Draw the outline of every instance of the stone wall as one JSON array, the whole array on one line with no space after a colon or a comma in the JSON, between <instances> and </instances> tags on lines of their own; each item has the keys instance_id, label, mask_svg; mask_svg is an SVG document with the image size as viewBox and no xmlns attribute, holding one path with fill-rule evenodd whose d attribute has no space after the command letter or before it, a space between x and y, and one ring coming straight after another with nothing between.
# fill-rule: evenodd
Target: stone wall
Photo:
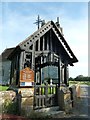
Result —
<instances>
[{"instance_id":1,"label":"stone wall","mask_svg":"<svg viewBox=\"0 0 90 120\"><path fill-rule=\"evenodd\" d=\"M68 87L60 87L62 88L58 89L58 103L60 110L64 110L67 114L72 108L72 104L71 97L71 93Z\"/></svg>"},{"instance_id":2,"label":"stone wall","mask_svg":"<svg viewBox=\"0 0 90 120\"><path fill-rule=\"evenodd\" d=\"M26 114L31 113L29 112L33 110L34 94L34 88L19 88L18 92L21 96L21 101L18 103L21 103L21 105L19 104L21 108L20 107L21 111L21 113L22 115L24 111L24 114L28 115Z\"/></svg>"},{"instance_id":3,"label":"stone wall","mask_svg":"<svg viewBox=\"0 0 90 120\"><path fill-rule=\"evenodd\" d=\"M71 96L72 104L73 108L76 104L77 96L76 86L75 85L71 85L69 88L70 92L71 90Z\"/></svg>"},{"instance_id":4,"label":"stone wall","mask_svg":"<svg viewBox=\"0 0 90 120\"><path fill-rule=\"evenodd\" d=\"M17 94L16 93L16 92L12 90L6 91L0 91L0 112L6 113L7 111L8 113L8 110L12 112L12 111L8 109L11 107L11 109L15 109L16 110L15 113L18 114L25 114L30 113L30 110L33 110L33 102L34 98L33 100L34 96L34 88L19 88Z\"/></svg>"}]
</instances>

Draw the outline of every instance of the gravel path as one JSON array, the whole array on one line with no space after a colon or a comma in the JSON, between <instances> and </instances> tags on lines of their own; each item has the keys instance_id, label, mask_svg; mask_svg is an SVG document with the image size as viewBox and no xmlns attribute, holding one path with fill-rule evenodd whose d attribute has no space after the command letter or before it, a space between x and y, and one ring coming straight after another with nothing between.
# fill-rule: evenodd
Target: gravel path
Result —
<instances>
[{"instance_id":1,"label":"gravel path","mask_svg":"<svg viewBox=\"0 0 90 120\"><path fill-rule=\"evenodd\" d=\"M86 85L80 85L80 98L77 99L77 102L75 108L73 108L73 113L75 117L82 117L89 118L90 116L90 91L89 93L90 89L90 86Z\"/></svg>"},{"instance_id":2,"label":"gravel path","mask_svg":"<svg viewBox=\"0 0 90 120\"><path fill-rule=\"evenodd\" d=\"M72 111L68 114L63 114L62 116L58 114L57 116L54 116L54 118L89 118L90 120L90 86L86 85L80 85L80 98L77 98L76 104L73 108Z\"/></svg>"}]
</instances>

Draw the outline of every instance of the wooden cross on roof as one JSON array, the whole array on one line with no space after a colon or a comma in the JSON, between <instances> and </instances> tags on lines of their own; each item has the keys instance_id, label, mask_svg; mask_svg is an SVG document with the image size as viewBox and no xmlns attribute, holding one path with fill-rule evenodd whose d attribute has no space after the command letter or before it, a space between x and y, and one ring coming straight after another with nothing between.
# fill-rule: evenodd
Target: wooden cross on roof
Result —
<instances>
[{"instance_id":1,"label":"wooden cross on roof","mask_svg":"<svg viewBox=\"0 0 90 120\"><path fill-rule=\"evenodd\" d=\"M38 25L38 30L40 27L40 23L42 23L42 21L39 16L38 14L38 17L35 23L34 24Z\"/></svg>"}]
</instances>

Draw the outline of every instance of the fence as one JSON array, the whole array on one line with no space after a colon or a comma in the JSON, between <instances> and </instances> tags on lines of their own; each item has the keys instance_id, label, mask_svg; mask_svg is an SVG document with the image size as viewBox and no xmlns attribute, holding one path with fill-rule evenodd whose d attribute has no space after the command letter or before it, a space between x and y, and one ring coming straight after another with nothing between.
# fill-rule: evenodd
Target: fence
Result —
<instances>
[{"instance_id":1,"label":"fence","mask_svg":"<svg viewBox=\"0 0 90 120\"><path fill-rule=\"evenodd\" d=\"M35 83L34 92L34 109L37 109L45 107L57 106L57 85L48 85L46 82L46 85L36 85Z\"/></svg>"}]
</instances>

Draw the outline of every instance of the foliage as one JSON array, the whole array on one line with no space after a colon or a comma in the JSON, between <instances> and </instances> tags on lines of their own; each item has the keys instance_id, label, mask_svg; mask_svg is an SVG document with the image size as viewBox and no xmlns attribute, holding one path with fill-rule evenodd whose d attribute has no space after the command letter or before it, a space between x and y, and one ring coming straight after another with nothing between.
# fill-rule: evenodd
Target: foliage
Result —
<instances>
[{"instance_id":1,"label":"foliage","mask_svg":"<svg viewBox=\"0 0 90 120\"><path fill-rule=\"evenodd\" d=\"M2 105L2 111L3 113L16 114L14 115L19 114L18 112L18 108L17 104L18 106L17 102L12 102L11 100L7 99L5 99L4 103Z\"/></svg>"},{"instance_id":2,"label":"foliage","mask_svg":"<svg viewBox=\"0 0 90 120\"><path fill-rule=\"evenodd\" d=\"M79 75L75 78L70 77L69 80L70 81L90 81L90 77L86 77L82 75Z\"/></svg>"},{"instance_id":3,"label":"foliage","mask_svg":"<svg viewBox=\"0 0 90 120\"><path fill-rule=\"evenodd\" d=\"M0 91L6 91L9 87L10 86L0 86Z\"/></svg>"}]
</instances>

